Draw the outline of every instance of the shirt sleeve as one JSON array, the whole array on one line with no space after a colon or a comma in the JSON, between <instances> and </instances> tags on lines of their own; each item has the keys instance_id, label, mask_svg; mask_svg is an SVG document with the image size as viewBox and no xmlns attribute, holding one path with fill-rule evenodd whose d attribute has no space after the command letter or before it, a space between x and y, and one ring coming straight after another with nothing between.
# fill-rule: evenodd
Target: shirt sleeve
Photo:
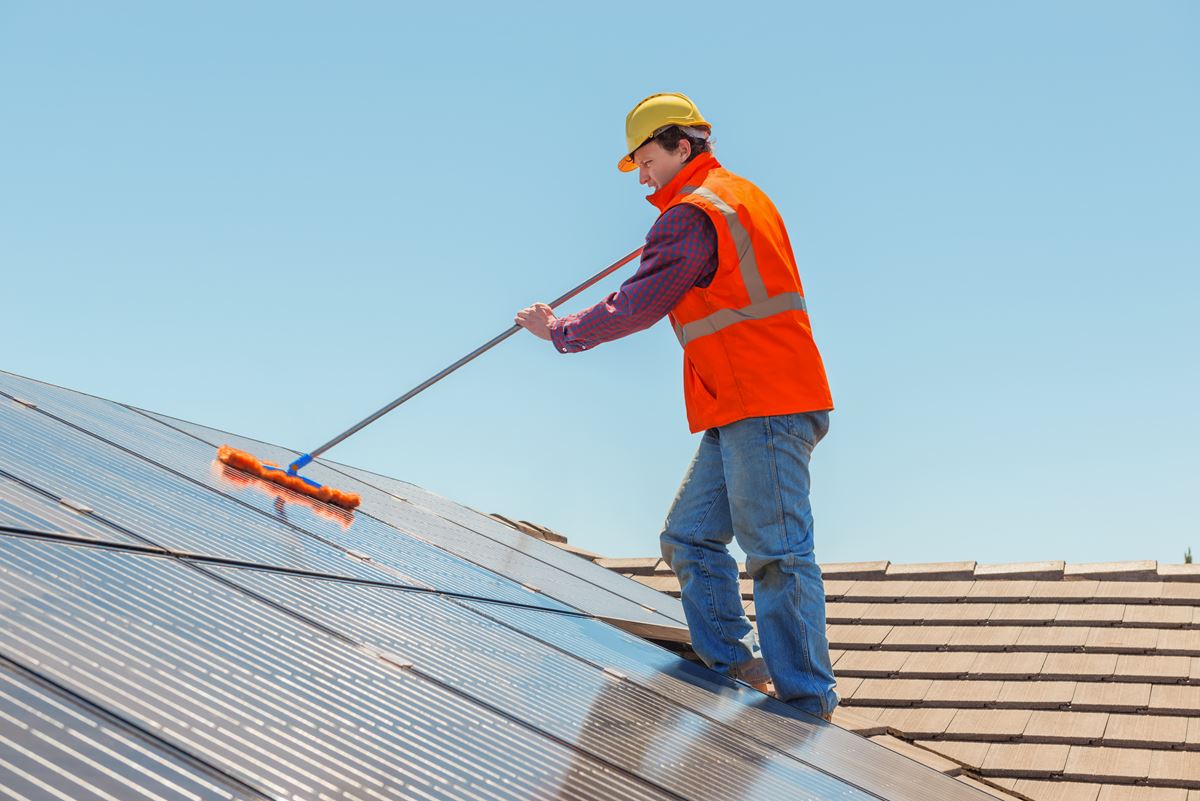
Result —
<instances>
[{"instance_id":1,"label":"shirt sleeve","mask_svg":"<svg viewBox=\"0 0 1200 801\"><path fill-rule=\"evenodd\" d=\"M590 308L557 319L549 325L553 344L562 353L579 352L648 328L661 319L676 306L689 289L710 284L717 267L717 234L712 222L704 211L689 203L679 203L662 214L648 233L638 271L615 292Z\"/></svg>"}]
</instances>

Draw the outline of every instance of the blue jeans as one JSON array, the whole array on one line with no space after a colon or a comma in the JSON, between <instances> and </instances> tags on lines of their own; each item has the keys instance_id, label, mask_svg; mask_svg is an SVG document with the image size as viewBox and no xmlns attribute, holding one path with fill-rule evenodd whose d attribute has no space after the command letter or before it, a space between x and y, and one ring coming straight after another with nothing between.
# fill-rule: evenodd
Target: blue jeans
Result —
<instances>
[{"instance_id":1,"label":"blue jeans","mask_svg":"<svg viewBox=\"0 0 1200 801\"><path fill-rule=\"evenodd\" d=\"M830 714L838 703L826 632L825 595L820 569L815 559L812 516L809 500L809 462L812 451L828 430L830 416L825 411L744 419L706 432L672 506L660 538L663 556L678 576L693 649L711 669L755 684L771 678L777 697L808 713ZM741 600L738 566L726 546L735 538L747 556L746 569L752 579L758 628L757 637L745 614Z\"/></svg>"}]
</instances>

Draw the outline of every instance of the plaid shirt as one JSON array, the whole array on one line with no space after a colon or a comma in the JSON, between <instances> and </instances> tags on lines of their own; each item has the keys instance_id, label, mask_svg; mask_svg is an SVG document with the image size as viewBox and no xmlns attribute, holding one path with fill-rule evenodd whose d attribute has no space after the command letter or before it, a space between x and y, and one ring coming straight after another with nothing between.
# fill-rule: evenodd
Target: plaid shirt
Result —
<instances>
[{"instance_id":1,"label":"plaid shirt","mask_svg":"<svg viewBox=\"0 0 1200 801\"><path fill-rule=\"evenodd\" d=\"M717 268L717 235L712 222L704 211L688 203L682 203L670 208L660 216L647 235L638 271L614 293L592 307L555 320L549 325L553 344L562 353L579 352L648 328L668 314L691 288L709 286Z\"/></svg>"}]
</instances>

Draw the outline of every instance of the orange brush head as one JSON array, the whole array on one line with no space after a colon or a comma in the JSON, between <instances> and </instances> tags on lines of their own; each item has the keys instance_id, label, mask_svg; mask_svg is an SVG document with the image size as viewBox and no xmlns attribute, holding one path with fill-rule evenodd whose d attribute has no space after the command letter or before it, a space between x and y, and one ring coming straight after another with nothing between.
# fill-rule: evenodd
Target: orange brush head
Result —
<instances>
[{"instance_id":1,"label":"orange brush head","mask_svg":"<svg viewBox=\"0 0 1200 801\"><path fill-rule=\"evenodd\" d=\"M314 487L299 476L276 470L265 469L263 462L250 454L223 444L218 450L218 458L220 462L260 478L288 488L297 493L348 509L353 509L361 503L361 497L356 493L345 492L328 486Z\"/></svg>"}]
</instances>

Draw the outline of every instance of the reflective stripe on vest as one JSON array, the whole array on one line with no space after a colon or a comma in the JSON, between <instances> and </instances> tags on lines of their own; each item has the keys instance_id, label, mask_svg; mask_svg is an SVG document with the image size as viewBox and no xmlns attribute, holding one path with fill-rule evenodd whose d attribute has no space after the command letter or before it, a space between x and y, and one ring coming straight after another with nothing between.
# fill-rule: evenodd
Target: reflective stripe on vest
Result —
<instances>
[{"instance_id":1,"label":"reflective stripe on vest","mask_svg":"<svg viewBox=\"0 0 1200 801\"><path fill-rule=\"evenodd\" d=\"M789 311L806 311L806 301L800 293L792 292L785 292L738 309L721 309L707 316L683 325L675 324L674 329L681 346L685 347L689 342L744 320L761 319Z\"/></svg>"},{"instance_id":2,"label":"reflective stripe on vest","mask_svg":"<svg viewBox=\"0 0 1200 801\"><path fill-rule=\"evenodd\" d=\"M679 194L694 194L713 204L724 217L732 236L739 261L739 271L751 302L746 306L736 309L721 309L707 316L682 325L674 324L674 330L682 347L699 337L714 333L743 320L760 319L792 310L806 311L805 299L800 293L789 292L769 297L757 263L749 233L738 217L736 211L712 191L704 187L684 186Z\"/></svg>"}]
</instances>

